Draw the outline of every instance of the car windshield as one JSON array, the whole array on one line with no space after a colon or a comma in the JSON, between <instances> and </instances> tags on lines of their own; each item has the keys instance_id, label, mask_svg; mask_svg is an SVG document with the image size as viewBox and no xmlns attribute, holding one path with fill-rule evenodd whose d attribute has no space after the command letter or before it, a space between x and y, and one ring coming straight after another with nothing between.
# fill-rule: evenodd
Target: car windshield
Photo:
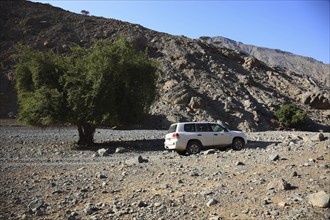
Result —
<instances>
[{"instance_id":1,"label":"car windshield","mask_svg":"<svg viewBox=\"0 0 330 220\"><path fill-rule=\"evenodd\" d=\"M168 131L168 133L172 133L176 131L177 125L178 124L175 124L171 125Z\"/></svg>"}]
</instances>

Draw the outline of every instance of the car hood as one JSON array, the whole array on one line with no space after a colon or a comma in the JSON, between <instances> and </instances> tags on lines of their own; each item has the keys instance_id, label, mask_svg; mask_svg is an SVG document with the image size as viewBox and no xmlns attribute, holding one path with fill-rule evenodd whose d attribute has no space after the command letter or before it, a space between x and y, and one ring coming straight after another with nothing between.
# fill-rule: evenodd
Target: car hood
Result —
<instances>
[{"instance_id":1,"label":"car hood","mask_svg":"<svg viewBox=\"0 0 330 220\"><path fill-rule=\"evenodd\" d=\"M230 130L228 131L232 134L234 134L238 135L243 136L241 135L245 136L244 132L240 131Z\"/></svg>"}]
</instances>

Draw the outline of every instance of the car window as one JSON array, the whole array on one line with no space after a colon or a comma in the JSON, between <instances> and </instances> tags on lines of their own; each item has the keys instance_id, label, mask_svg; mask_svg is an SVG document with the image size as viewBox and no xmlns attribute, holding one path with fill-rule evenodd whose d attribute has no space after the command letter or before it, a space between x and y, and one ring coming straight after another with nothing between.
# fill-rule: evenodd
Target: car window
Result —
<instances>
[{"instance_id":1,"label":"car window","mask_svg":"<svg viewBox=\"0 0 330 220\"><path fill-rule=\"evenodd\" d=\"M171 125L168 131L168 133L171 133L176 132L177 124L173 124L175 125Z\"/></svg>"},{"instance_id":2,"label":"car window","mask_svg":"<svg viewBox=\"0 0 330 220\"><path fill-rule=\"evenodd\" d=\"M210 126L213 132L223 132L225 129L223 127L218 124L210 124Z\"/></svg>"},{"instance_id":3,"label":"car window","mask_svg":"<svg viewBox=\"0 0 330 220\"><path fill-rule=\"evenodd\" d=\"M211 131L209 125L207 124L196 124L196 131L199 132L207 132Z\"/></svg>"},{"instance_id":4,"label":"car window","mask_svg":"<svg viewBox=\"0 0 330 220\"><path fill-rule=\"evenodd\" d=\"M195 124L184 124L184 131L187 132L195 132Z\"/></svg>"}]
</instances>

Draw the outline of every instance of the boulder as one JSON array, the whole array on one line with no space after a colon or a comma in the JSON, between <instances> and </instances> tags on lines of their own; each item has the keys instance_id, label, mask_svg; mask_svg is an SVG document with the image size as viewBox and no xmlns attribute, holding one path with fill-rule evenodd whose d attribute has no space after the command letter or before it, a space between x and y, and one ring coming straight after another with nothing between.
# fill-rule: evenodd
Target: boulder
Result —
<instances>
[{"instance_id":1,"label":"boulder","mask_svg":"<svg viewBox=\"0 0 330 220\"><path fill-rule=\"evenodd\" d=\"M254 85L255 83L253 79L250 75L240 75L239 77L238 75L239 83L240 83L246 86L249 85Z\"/></svg>"},{"instance_id":2,"label":"boulder","mask_svg":"<svg viewBox=\"0 0 330 220\"><path fill-rule=\"evenodd\" d=\"M324 133L319 133L311 137L311 140L314 142L322 141L326 139L325 138L323 134Z\"/></svg>"},{"instance_id":3,"label":"boulder","mask_svg":"<svg viewBox=\"0 0 330 220\"><path fill-rule=\"evenodd\" d=\"M175 86L178 84L177 80L170 80L166 82L165 81L163 88L165 90L170 90Z\"/></svg>"},{"instance_id":4,"label":"boulder","mask_svg":"<svg viewBox=\"0 0 330 220\"><path fill-rule=\"evenodd\" d=\"M193 94L194 93L191 87L185 82L181 82L166 93L163 97L165 100L173 104L179 104L188 105Z\"/></svg>"},{"instance_id":5,"label":"boulder","mask_svg":"<svg viewBox=\"0 0 330 220\"><path fill-rule=\"evenodd\" d=\"M330 194L329 194L324 191L319 191L319 192L312 194L309 195L308 202L312 205L318 207L324 208L329 207L330 199Z\"/></svg>"},{"instance_id":6,"label":"boulder","mask_svg":"<svg viewBox=\"0 0 330 220\"><path fill-rule=\"evenodd\" d=\"M201 97L191 97L189 104L189 107L193 109L199 109L203 107L203 101Z\"/></svg>"},{"instance_id":7,"label":"boulder","mask_svg":"<svg viewBox=\"0 0 330 220\"><path fill-rule=\"evenodd\" d=\"M268 183L267 188L268 190L272 189L283 190L287 190L291 189L291 185L285 180L281 178L277 178L279 179L275 179Z\"/></svg>"},{"instance_id":8,"label":"boulder","mask_svg":"<svg viewBox=\"0 0 330 220\"><path fill-rule=\"evenodd\" d=\"M306 104L310 106L315 109L330 109L330 99L329 94L330 93L318 91L320 92L308 92L303 94L301 100L303 104Z\"/></svg>"},{"instance_id":9,"label":"boulder","mask_svg":"<svg viewBox=\"0 0 330 220\"><path fill-rule=\"evenodd\" d=\"M243 67L248 70L250 70L254 68L255 67L261 67L266 65L264 64L259 60L254 57L244 57L244 62Z\"/></svg>"}]
</instances>

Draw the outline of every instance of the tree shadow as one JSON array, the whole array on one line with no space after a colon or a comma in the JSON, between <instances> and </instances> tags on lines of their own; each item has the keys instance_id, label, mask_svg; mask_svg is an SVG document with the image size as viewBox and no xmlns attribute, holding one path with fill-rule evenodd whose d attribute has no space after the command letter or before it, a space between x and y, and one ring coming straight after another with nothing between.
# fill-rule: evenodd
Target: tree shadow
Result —
<instances>
[{"instance_id":1,"label":"tree shadow","mask_svg":"<svg viewBox=\"0 0 330 220\"><path fill-rule=\"evenodd\" d=\"M76 150L96 151L103 148L106 149L108 153L115 153L117 148L122 148L123 152L137 152L158 151L163 151L165 150L164 145L164 139L150 139L148 140L144 140L122 141L112 141L100 143L94 143L93 145L83 146L76 146L75 149Z\"/></svg>"},{"instance_id":2,"label":"tree shadow","mask_svg":"<svg viewBox=\"0 0 330 220\"><path fill-rule=\"evenodd\" d=\"M278 141L248 141L248 142L245 147L246 148L253 149L260 148L265 149L269 146L274 144L276 145L283 142Z\"/></svg>"}]
</instances>

